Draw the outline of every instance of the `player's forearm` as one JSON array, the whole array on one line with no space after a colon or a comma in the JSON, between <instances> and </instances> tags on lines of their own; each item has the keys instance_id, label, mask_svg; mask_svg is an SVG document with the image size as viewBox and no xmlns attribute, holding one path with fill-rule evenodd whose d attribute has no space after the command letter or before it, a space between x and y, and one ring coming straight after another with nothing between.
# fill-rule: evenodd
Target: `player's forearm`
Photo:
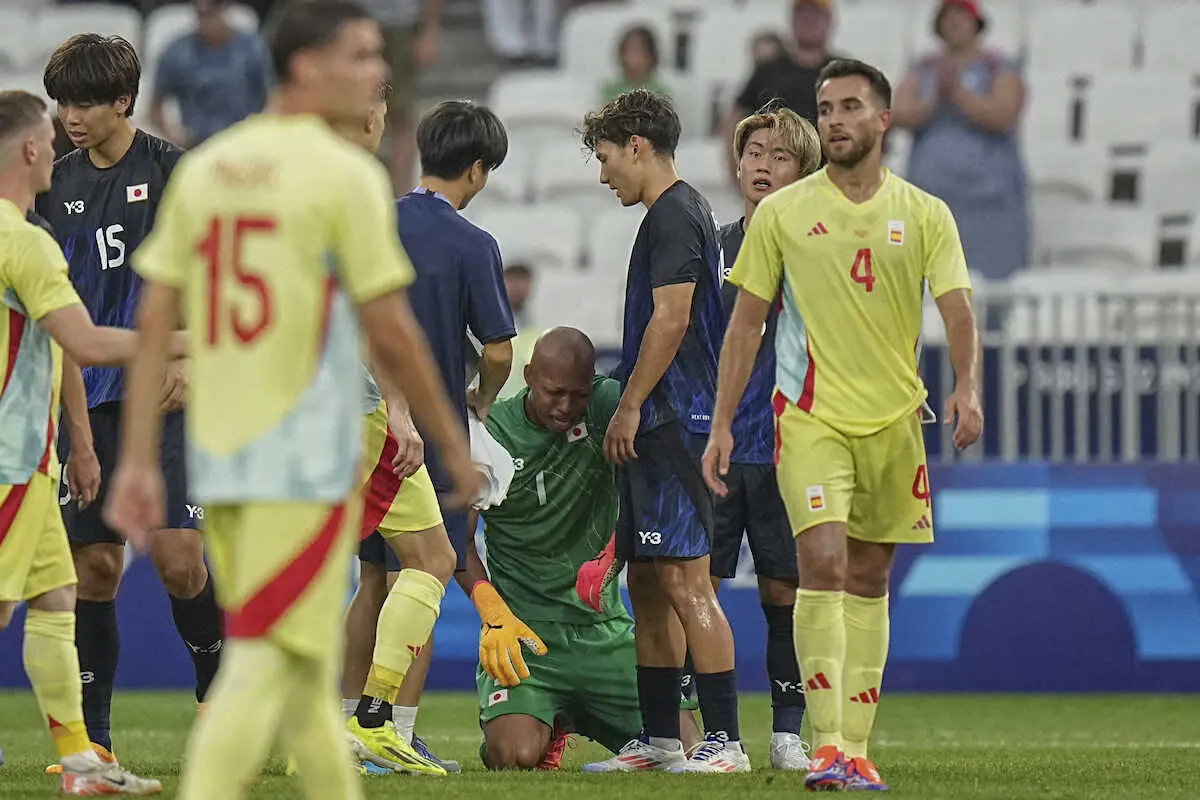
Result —
<instances>
[{"instance_id":1,"label":"player's forearm","mask_svg":"<svg viewBox=\"0 0 1200 800\"><path fill-rule=\"evenodd\" d=\"M993 93L976 93L959 86L954 95L954 104L962 114L975 124L990 132L1001 133L1010 132L1018 122L1020 106L1007 102L1007 98L997 96Z\"/></svg>"},{"instance_id":2,"label":"player's forearm","mask_svg":"<svg viewBox=\"0 0 1200 800\"><path fill-rule=\"evenodd\" d=\"M739 297L725 335L719 358L717 392L712 423L713 428L725 429L731 427L738 406L748 384L762 339L763 329L762 319L757 319L753 309Z\"/></svg>"},{"instance_id":3,"label":"player's forearm","mask_svg":"<svg viewBox=\"0 0 1200 800\"><path fill-rule=\"evenodd\" d=\"M411 416L411 407L401 388L393 382L384 370L380 369L372 356L369 360L369 364L372 375L375 379L387 408L389 415L402 415Z\"/></svg>"},{"instance_id":4,"label":"player's forearm","mask_svg":"<svg viewBox=\"0 0 1200 800\"><path fill-rule=\"evenodd\" d=\"M92 450L94 445L88 410L86 391L80 367L68 356L64 354L63 365L62 402L63 413L66 419L72 449Z\"/></svg>"},{"instance_id":5,"label":"player's forearm","mask_svg":"<svg viewBox=\"0 0 1200 800\"><path fill-rule=\"evenodd\" d=\"M973 311L968 304L965 312L957 314L953 317L945 320L947 336L951 360L955 372L958 388L978 388L978 369L980 354L980 341Z\"/></svg>"},{"instance_id":6,"label":"player's forearm","mask_svg":"<svg viewBox=\"0 0 1200 800\"><path fill-rule=\"evenodd\" d=\"M638 357L621 398L620 405L627 409L640 410L654 388L660 381L676 355L687 330L688 319L662 315L656 310L645 330Z\"/></svg>"},{"instance_id":7,"label":"player's forearm","mask_svg":"<svg viewBox=\"0 0 1200 800\"><path fill-rule=\"evenodd\" d=\"M154 283L146 283L143 288L138 314L138 327L137 352L127 370L125 406L123 416L122 449L123 457L135 462L146 464L156 463L161 429L161 406L160 397L177 321L178 293L175 289Z\"/></svg>"},{"instance_id":8,"label":"player's forearm","mask_svg":"<svg viewBox=\"0 0 1200 800\"><path fill-rule=\"evenodd\" d=\"M484 344L479 366L479 385L476 394L489 405L495 401L510 376L513 358L513 351L511 339Z\"/></svg>"}]
</instances>

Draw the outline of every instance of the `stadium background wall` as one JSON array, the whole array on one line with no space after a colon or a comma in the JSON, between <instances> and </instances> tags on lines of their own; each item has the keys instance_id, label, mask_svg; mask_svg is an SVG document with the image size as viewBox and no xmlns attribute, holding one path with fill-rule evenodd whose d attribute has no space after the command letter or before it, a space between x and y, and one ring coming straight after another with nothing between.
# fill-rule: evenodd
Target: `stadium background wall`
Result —
<instances>
[{"instance_id":1,"label":"stadium background wall","mask_svg":"<svg viewBox=\"0 0 1200 800\"><path fill-rule=\"evenodd\" d=\"M1200 465L1061 466L1017 465L932 466L937 543L928 549L910 548L899 558L893 581L892 649L885 685L891 690L958 691L1200 691ZM122 641L119 686L187 688L192 683L191 665L171 621L168 601L148 559L131 563L118 602ZM469 601L452 586L436 630L436 668L430 677L430 688L465 689L472 687L479 624ZM737 640L739 677L742 690L765 690L764 625L746 553L738 577L721 591ZM0 687L23 687L19 618L0 638Z\"/></svg>"}]
</instances>

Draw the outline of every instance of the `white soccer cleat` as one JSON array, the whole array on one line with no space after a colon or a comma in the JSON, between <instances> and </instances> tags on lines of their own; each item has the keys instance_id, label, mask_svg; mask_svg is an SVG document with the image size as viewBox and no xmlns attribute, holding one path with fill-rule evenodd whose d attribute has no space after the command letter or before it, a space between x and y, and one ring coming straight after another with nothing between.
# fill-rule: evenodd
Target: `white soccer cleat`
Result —
<instances>
[{"instance_id":1,"label":"white soccer cleat","mask_svg":"<svg viewBox=\"0 0 1200 800\"><path fill-rule=\"evenodd\" d=\"M662 748L640 739L635 739L623 746L618 754L607 760L583 765L583 771L593 773L647 771L670 771L685 764L687 760L681 744L675 749Z\"/></svg>"},{"instance_id":2,"label":"white soccer cleat","mask_svg":"<svg viewBox=\"0 0 1200 800\"><path fill-rule=\"evenodd\" d=\"M60 792L69 796L144 796L157 795L162 792L162 784L157 780L140 778L114 762L105 762L92 750L62 758L63 773L61 777Z\"/></svg>"},{"instance_id":3,"label":"white soccer cleat","mask_svg":"<svg viewBox=\"0 0 1200 800\"><path fill-rule=\"evenodd\" d=\"M752 771L749 759L742 749L740 742L730 742L721 737L710 734L705 740L696 745L686 762L671 769L672 773L678 774L699 773L727 773Z\"/></svg>"},{"instance_id":4,"label":"white soccer cleat","mask_svg":"<svg viewBox=\"0 0 1200 800\"><path fill-rule=\"evenodd\" d=\"M770 748L770 764L773 769L792 771L802 771L807 772L810 764L810 747L797 734L775 732L772 737Z\"/></svg>"}]
</instances>

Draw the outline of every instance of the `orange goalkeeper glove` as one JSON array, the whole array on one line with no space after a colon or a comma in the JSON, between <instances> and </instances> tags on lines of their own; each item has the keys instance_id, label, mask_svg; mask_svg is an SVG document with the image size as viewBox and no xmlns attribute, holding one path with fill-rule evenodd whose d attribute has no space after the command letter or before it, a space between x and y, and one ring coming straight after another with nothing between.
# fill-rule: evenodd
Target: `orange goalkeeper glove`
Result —
<instances>
[{"instance_id":1,"label":"orange goalkeeper glove","mask_svg":"<svg viewBox=\"0 0 1200 800\"><path fill-rule=\"evenodd\" d=\"M609 584L618 576L624 565L615 556L615 534L597 557L584 563L577 573L576 591L581 601L598 613L604 613L604 593Z\"/></svg>"},{"instance_id":2,"label":"orange goalkeeper glove","mask_svg":"<svg viewBox=\"0 0 1200 800\"><path fill-rule=\"evenodd\" d=\"M478 581L470 594L482 620L479 654L480 663L486 673L504 687L512 687L517 685L530 674L522 653L522 645L529 648L534 655L545 655L548 649L539 637L523 622L515 616L490 582Z\"/></svg>"}]
</instances>

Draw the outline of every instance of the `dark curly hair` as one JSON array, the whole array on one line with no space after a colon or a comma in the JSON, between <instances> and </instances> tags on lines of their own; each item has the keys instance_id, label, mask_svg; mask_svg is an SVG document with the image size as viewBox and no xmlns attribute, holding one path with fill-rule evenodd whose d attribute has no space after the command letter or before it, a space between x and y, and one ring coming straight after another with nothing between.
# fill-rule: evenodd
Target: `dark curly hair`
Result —
<instances>
[{"instance_id":1,"label":"dark curly hair","mask_svg":"<svg viewBox=\"0 0 1200 800\"><path fill-rule=\"evenodd\" d=\"M579 130L584 147L594 153L600 141L608 141L623 147L636 135L649 141L659 156L673 156L680 138L681 128L679 118L671 102L666 96L641 88L622 93L605 105L601 110L587 113Z\"/></svg>"}]
</instances>

